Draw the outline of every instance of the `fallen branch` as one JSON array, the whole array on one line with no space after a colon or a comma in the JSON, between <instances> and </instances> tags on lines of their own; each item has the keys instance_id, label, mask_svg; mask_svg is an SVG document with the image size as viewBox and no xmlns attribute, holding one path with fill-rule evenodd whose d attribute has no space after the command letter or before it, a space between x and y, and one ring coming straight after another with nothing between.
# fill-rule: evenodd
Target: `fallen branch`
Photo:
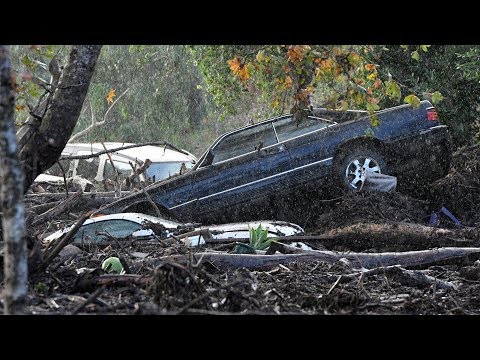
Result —
<instances>
[{"instance_id":1,"label":"fallen branch","mask_svg":"<svg viewBox=\"0 0 480 360\"><path fill-rule=\"evenodd\" d=\"M142 190L147 200L150 204L155 210L158 216L158 217L162 218L163 216L158 207L153 201L148 193L145 188L142 188Z\"/></svg>"},{"instance_id":2,"label":"fallen branch","mask_svg":"<svg viewBox=\"0 0 480 360\"><path fill-rule=\"evenodd\" d=\"M125 274L121 275L111 274L102 275L93 280L93 284L98 285L128 285L132 284L137 285L145 285L151 280L151 276L147 276L132 274Z\"/></svg>"},{"instance_id":3,"label":"fallen branch","mask_svg":"<svg viewBox=\"0 0 480 360\"><path fill-rule=\"evenodd\" d=\"M80 202L82 198L83 192L81 189L68 198L57 205L51 209L35 217L31 225L35 226L41 223L49 220L61 214L66 212L72 208Z\"/></svg>"},{"instance_id":4,"label":"fallen branch","mask_svg":"<svg viewBox=\"0 0 480 360\"><path fill-rule=\"evenodd\" d=\"M330 263L334 263L343 259L347 259L354 268L372 268L399 265L404 267L409 266L429 265L446 260L463 258L469 255L475 254L480 255L480 248L440 248L438 249L417 251L401 252L371 253L360 253L325 251L303 251L302 253L270 255L230 254L206 252L196 253L195 256L202 261L207 261L212 262L214 266L225 269L244 267L250 269L260 269L269 268L283 264L287 264L294 261L299 262L324 261ZM155 267L159 264L167 260L171 260L179 262L186 262L189 258L184 255L176 255L146 260L150 266Z\"/></svg>"},{"instance_id":5,"label":"fallen branch","mask_svg":"<svg viewBox=\"0 0 480 360\"><path fill-rule=\"evenodd\" d=\"M81 311L88 305L93 302L105 291L106 287L106 285L103 285L103 286L99 288L95 291L81 304L74 310L72 314L74 315L77 314Z\"/></svg>"}]
</instances>

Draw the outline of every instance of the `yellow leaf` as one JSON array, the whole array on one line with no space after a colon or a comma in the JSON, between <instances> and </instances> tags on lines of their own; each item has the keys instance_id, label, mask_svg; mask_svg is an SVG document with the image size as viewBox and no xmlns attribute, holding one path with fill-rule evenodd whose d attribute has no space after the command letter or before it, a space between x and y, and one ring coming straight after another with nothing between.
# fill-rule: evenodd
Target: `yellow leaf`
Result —
<instances>
[{"instance_id":1,"label":"yellow leaf","mask_svg":"<svg viewBox=\"0 0 480 360\"><path fill-rule=\"evenodd\" d=\"M263 50L261 50L257 53L256 58L256 59L258 62L262 62L265 58L265 55Z\"/></svg>"},{"instance_id":2,"label":"yellow leaf","mask_svg":"<svg viewBox=\"0 0 480 360\"><path fill-rule=\"evenodd\" d=\"M372 80L376 78L377 74L378 73L374 72L372 73L366 77L370 80Z\"/></svg>"},{"instance_id":3,"label":"yellow leaf","mask_svg":"<svg viewBox=\"0 0 480 360\"><path fill-rule=\"evenodd\" d=\"M289 76L287 76L284 82L284 87L287 88L291 88L292 86L292 82L293 82L291 77Z\"/></svg>"},{"instance_id":4,"label":"yellow leaf","mask_svg":"<svg viewBox=\"0 0 480 360\"><path fill-rule=\"evenodd\" d=\"M106 98L108 104L113 103L113 99L116 95L116 91L115 89L111 89L108 94Z\"/></svg>"}]
</instances>

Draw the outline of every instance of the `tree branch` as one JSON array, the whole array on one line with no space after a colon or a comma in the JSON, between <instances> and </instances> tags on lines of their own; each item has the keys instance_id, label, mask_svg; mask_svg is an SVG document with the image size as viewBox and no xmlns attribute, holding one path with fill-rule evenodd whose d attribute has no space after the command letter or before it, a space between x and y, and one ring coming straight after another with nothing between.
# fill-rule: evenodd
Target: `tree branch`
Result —
<instances>
[{"instance_id":1,"label":"tree branch","mask_svg":"<svg viewBox=\"0 0 480 360\"><path fill-rule=\"evenodd\" d=\"M94 128L102 126L106 123L108 114L113 107L129 90L129 88L127 88L123 93L119 95L115 101L111 104L105 113L102 121L98 122L96 120L94 116L93 110L90 100L89 103L91 111L91 123L88 127L74 135L70 138L69 142L72 142L76 140L90 132Z\"/></svg>"}]
</instances>

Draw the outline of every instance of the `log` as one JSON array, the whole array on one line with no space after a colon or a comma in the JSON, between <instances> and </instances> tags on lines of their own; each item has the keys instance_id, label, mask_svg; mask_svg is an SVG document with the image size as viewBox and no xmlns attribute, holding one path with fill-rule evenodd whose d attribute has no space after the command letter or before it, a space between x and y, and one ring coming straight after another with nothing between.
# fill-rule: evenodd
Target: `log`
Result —
<instances>
[{"instance_id":1,"label":"log","mask_svg":"<svg viewBox=\"0 0 480 360\"><path fill-rule=\"evenodd\" d=\"M447 260L463 258L469 255L480 255L480 248L440 248L429 250L402 252L368 253L339 252L331 251L303 251L302 253L270 255L231 254L207 252L196 253L195 258L199 261L209 261L215 266L222 269L237 268L244 267L250 269L264 269L273 267L282 264L287 264L291 262L303 262L322 261L330 263L334 263L343 259L347 259L354 268L372 268L399 265L403 267L426 265L430 265ZM148 265L155 267L161 264L165 261L171 260L179 262L187 262L190 257L183 255L176 255L144 260Z\"/></svg>"},{"instance_id":2,"label":"log","mask_svg":"<svg viewBox=\"0 0 480 360\"><path fill-rule=\"evenodd\" d=\"M57 205L51 209L35 217L35 218L31 224L33 227L43 222L48 221L53 218L59 215L68 211L80 202L82 198L83 192L79 190L68 198Z\"/></svg>"},{"instance_id":3,"label":"log","mask_svg":"<svg viewBox=\"0 0 480 360\"><path fill-rule=\"evenodd\" d=\"M431 227L420 224L401 222L388 222L379 224L371 223L359 223L340 228L334 229L322 234L325 238L321 243L328 248L338 245L345 246L353 250L361 250L372 247L379 248L390 248L415 250L436 247L454 247L479 246L479 234L478 230L473 228L452 230L448 229Z\"/></svg>"},{"instance_id":4,"label":"log","mask_svg":"<svg viewBox=\"0 0 480 360\"><path fill-rule=\"evenodd\" d=\"M420 270L408 270L398 265L393 265L395 266L381 267L365 270L355 273L344 275L342 277L343 282L353 280L360 276L365 277L381 274L385 274L394 275L397 281L406 286L423 288L435 284L436 287L442 289L454 290L458 287L450 282L438 279L428 275Z\"/></svg>"}]
</instances>

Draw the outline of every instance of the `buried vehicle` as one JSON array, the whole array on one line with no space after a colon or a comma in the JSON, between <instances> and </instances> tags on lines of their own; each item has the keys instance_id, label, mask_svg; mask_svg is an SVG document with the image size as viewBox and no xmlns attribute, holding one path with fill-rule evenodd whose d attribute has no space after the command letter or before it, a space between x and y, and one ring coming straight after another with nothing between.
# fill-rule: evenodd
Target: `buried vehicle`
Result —
<instances>
[{"instance_id":1,"label":"buried vehicle","mask_svg":"<svg viewBox=\"0 0 480 360\"><path fill-rule=\"evenodd\" d=\"M101 182L107 179L114 179L116 173L125 178L132 173L133 167L140 168L149 160L149 164L144 173L139 174L140 181L159 181L181 173L182 167L186 170L192 168L197 160L195 156L187 151L170 145L171 148L148 145L128 148L136 144L117 142L106 142L102 143L68 143L62 152L62 157L77 156L81 159L68 160L60 158L59 162L61 166L57 163L35 179L35 183L49 183L56 182L63 185L64 170L67 178L79 176L91 181ZM123 147L127 148L100 155L96 157L80 158L84 156L89 156L107 150L114 150Z\"/></svg>"},{"instance_id":2,"label":"buried vehicle","mask_svg":"<svg viewBox=\"0 0 480 360\"><path fill-rule=\"evenodd\" d=\"M262 229L267 229L268 233L268 237L289 236L303 233L305 231L298 225L281 221L277 221L265 220L247 223L236 223L208 226L196 226L199 224L184 224L144 214L136 213L120 213L95 217L86 220L73 237L73 244L76 245L96 243L101 243L112 238L123 238L130 237L134 239L155 239L155 231L151 227L161 228L161 237L166 238L172 236L179 230L193 230L183 235L182 240L186 245L194 246L204 244L207 236L214 239L237 238L248 238L250 229L256 228L260 225ZM55 232L44 239L47 243L58 239L70 231L73 226Z\"/></svg>"},{"instance_id":3,"label":"buried vehicle","mask_svg":"<svg viewBox=\"0 0 480 360\"><path fill-rule=\"evenodd\" d=\"M107 214L130 211L154 214L151 199L162 213L185 222L192 221L207 223L246 220L261 216L266 208L271 207L272 199L295 201L292 191L305 188L314 189L320 197L330 184L345 191L356 191L361 189L367 173L377 173L406 177L412 175L419 181L427 183L448 174L452 153L451 139L448 127L440 123L437 112L430 102L423 100L418 108L403 105L375 112L376 118L364 111L349 110L345 112L323 109L313 109L309 115L299 119L291 115L276 117L232 131L221 136L210 146L190 172L180 176L155 183L145 188L146 192L139 192L118 200L98 210L97 213ZM373 126L374 118L379 125Z\"/></svg>"}]
</instances>

